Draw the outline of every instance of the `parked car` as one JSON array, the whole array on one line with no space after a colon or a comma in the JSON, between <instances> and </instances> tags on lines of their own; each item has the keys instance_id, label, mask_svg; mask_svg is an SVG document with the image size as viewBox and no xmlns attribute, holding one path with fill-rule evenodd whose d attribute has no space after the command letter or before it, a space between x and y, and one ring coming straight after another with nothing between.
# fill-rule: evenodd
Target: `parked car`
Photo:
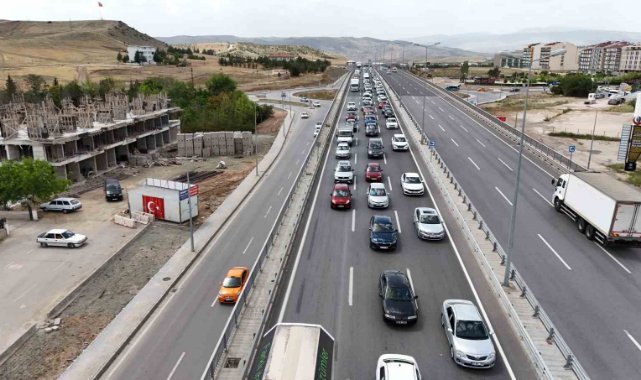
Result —
<instances>
[{"instance_id":1,"label":"parked car","mask_svg":"<svg viewBox=\"0 0 641 380\"><path fill-rule=\"evenodd\" d=\"M625 98L623 97L614 95L609 98L608 103L610 105L617 105L625 103Z\"/></svg>"},{"instance_id":2,"label":"parked car","mask_svg":"<svg viewBox=\"0 0 641 380\"><path fill-rule=\"evenodd\" d=\"M391 140L392 140L392 150L395 151L405 151L409 150L409 145L407 140L404 134L394 134Z\"/></svg>"},{"instance_id":3,"label":"parked car","mask_svg":"<svg viewBox=\"0 0 641 380\"><path fill-rule=\"evenodd\" d=\"M445 228L441 217L435 209L427 207L418 207L414 209L413 222L415 226L417 235L420 239L431 240L442 240L445 236Z\"/></svg>"},{"instance_id":4,"label":"parked car","mask_svg":"<svg viewBox=\"0 0 641 380\"><path fill-rule=\"evenodd\" d=\"M82 206L81 202L78 199L67 197L53 199L49 202L43 203L38 207L44 211L61 211L66 214L66 213L79 210Z\"/></svg>"},{"instance_id":5,"label":"parked car","mask_svg":"<svg viewBox=\"0 0 641 380\"><path fill-rule=\"evenodd\" d=\"M307 119L309 118L309 114L306 112L301 112L301 119Z\"/></svg>"},{"instance_id":6,"label":"parked car","mask_svg":"<svg viewBox=\"0 0 641 380\"><path fill-rule=\"evenodd\" d=\"M71 248L77 248L83 246L87 241L87 237L81 234L77 234L69 230L63 229L52 229L47 232L43 233L38 236L36 240L42 247L55 246L59 246Z\"/></svg>"},{"instance_id":7,"label":"parked car","mask_svg":"<svg viewBox=\"0 0 641 380\"><path fill-rule=\"evenodd\" d=\"M377 361L376 380L421 380L421 374L416 360L411 356L396 354L382 354Z\"/></svg>"},{"instance_id":8,"label":"parked car","mask_svg":"<svg viewBox=\"0 0 641 380\"><path fill-rule=\"evenodd\" d=\"M451 358L455 363L465 367L474 368L490 368L494 366L496 358L494 347L491 338L492 333L488 330L479 313L477 308L471 301L456 299L448 299L443 302L441 314L441 324L444 329L449 345Z\"/></svg>"},{"instance_id":9,"label":"parked car","mask_svg":"<svg viewBox=\"0 0 641 380\"><path fill-rule=\"evenodd\" d=\"M351 184L354 180L354 171L350 161L344 160L340 160L337 164L334 175L334 182L345 182Z\"/></svg>"},{"instance_id":10,"label":"parked car","mask_svg":"<svg viewBox=\"0 0 641 380\"><path fill-rule=\"evenodd\" d=\"M375 215L370 218L369 234L370 244L370 248L375 249L386 249L392 250L396 249L398 236L397 230L394 226L391 217L382 215Z\"/></svg>"},{"instance_id":11,"label":"parked car","mask_svg":"<svg viewBox=\"0 0 641 380\"><path fill-rule=\"evenodd\" d=\"M228 303L235 304L237 301L246 283L249 276L249 270L245 267L233 267L228 271L224 280L220 285L218 296L219 303Z\"/></svg>"},{"instance_id":12,"label":"parked car","mask_svg":"<svg viewBox=\"0 0 641 380\"><path fill-rule=\"evenodd\" d=\"M425 190L423 182L419 175L416 173L402 173L400 181L401 187L404 195L423 195Z\"/></svg>"},{"instance_id":13,"label":"parked car","mask_svg":"<svg viewBox=\"0 0 641 380\"><path fill-rule=\"evenodd\" d=\"M384 270L379 277L379 295L382 300L382 308L384 321L401 325L406 325L416 323L418 318L418 309L417 298L407 275L401 271L395 270Z\"/></svg>"},{"instance_id":14,"label":"parked car","mask_svg":"<svg viewBox=\"0 0 641 380\"><path fill-rule=\"evenodd\" d=\"M351 208L352 199L352 195L350 190L347 184L341 183L336 183L330 197L331 202L330 203L332 209L343 208Z\"/></svg>"},{"instance_id":15,"label":"parked car","mask_svg":"<svg viewBox=\"0 0 641 380\"><path fill-rule=\"evenodd\" d=\"M385 187L383 183L371 183L368 188L367 197L368 207L373 208L385 208L389 207L390 203L390 199Z\"/></svg>"},{"instance_id":16,"label":"parked car","mask_svg":"<svg viewBox=\"0 0 641 380\"><path fill-rule=\"evenodd\" d=\"M386 121L386 128L389 129L398 129L398 123L396 118L394 117L388 117Z\"/></svg>"},{"instance_id":17,"label":"parked car","mask_svg":"<svg viewBox=\"0 0 641 380\"><path fill-rule=\"evenodd\" d=\"M383 177L382 173L383 171L379 163L373 162L369 163L368 162L365 172L365 178L366 182L381 182Z\"/></svg>"},{"instance_id":18,"label":"parked car","mask_svg":"<svg viewBox=\"0 0 641 380\"><path fill-rule=\"evenodd\" d=\"M348 144L349 143L340 142L337 146L335 154L336 159L337 158L345 158L349 159L351 157L350 148Z\"/></svg>"},{"instance_id":19,"label":"parked car","mask_svg":"<svg viewBox=\"0 0 641 380\"><path fill-rule=\"evenodd\" d=\"M122 201L123 199L123 195L122 188L119 181L113 178L105 178L104 189L105 197L107 201L113 200Z\"/></svg>"}]
</instances>

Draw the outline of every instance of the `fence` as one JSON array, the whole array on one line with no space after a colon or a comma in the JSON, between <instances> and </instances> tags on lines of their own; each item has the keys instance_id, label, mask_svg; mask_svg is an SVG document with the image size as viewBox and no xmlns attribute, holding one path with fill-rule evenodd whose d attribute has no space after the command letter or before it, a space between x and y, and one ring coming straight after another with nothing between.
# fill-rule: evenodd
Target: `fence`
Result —
<instances>
[{"instance_id":1,"label":"fence","mask_svg":"<svg viewBox=\"0 0 641 380\"><path fill-rule=\"evenodd\" d=\"M537 367L540 369L542 377L549 379L553 378L548 367L531 338L523 323L518 319L517 312L509 301L501 284L492 271L484 252L475 238L472 231L454 203L443 183L435 175L435 179L438 183L447 201L451 207L457 210L455 216L460 221L468 238L473 244L474 253L479 257L485 270L489 270L490 284L500 296L499 300L508 312L508 316L516 327ZM564 368L572 370L578 379L589 379L589 377L572 352L536 298L529 289L525 281L518 271L515 264L511 263L510 279L517 285L521 297L526 299L532 308L533 312L532 316L539 319L548 333L547 342L555 344L565 360ZM450 185L454 187L459 200L467 207L467 211L473 216L473 220L477 222L478 228L485 236L485 240L491 244L493 250L499 257L503 266L507 256L499 242L461 187L438 153L435 148L430 148L428 153L422 148L420 153L427 159L426 155L431 155L437 166L436 170L442 170L448 180ZM405 112L418 132L425 141L429 141L419 124L409 112ZM400 97L395 90L391 90L400 101ZM405 111L404 105L398 101L399 106Z\"/></svg>"},{"instance_id":2,"label":"fence","mask_svg":"<svg viewBox=\"0 0 641 380\"><path fill-rule=\"evenodd\" d=\"M297 189L298 185L291 188L279 212L275 222L252 268L247 282L232 312L215 347L201 379L214 379L221 359L228 349L230 340L239 323L240 316L247 302L249 291L253 288L256 277L262 270L264 261L274 242L283 219ZM328 120L332 120L330 125L334 126L340 116L340 106L337 110L334 106L341 103L342 98L345 94L347 87L346 79L334 99L333 108L326 116L323 125L327 124ZM310 149L294 181L296 185L303 175L313 153L314 149ZM276 292L270 293L269 308L264 309L261 331L266 323ZM318 144L320 137L325 136L330 142L333 134L331 130L327 135L320 134L316 137L314 145ZM259 342L261 334L256 334L253 342L252 357ZM304 196L304 205L307 201L313 186L310 186ZM324 155L330 144L326 141L322 152L317 152L320 156ZM303 213L299 213L296 227ZM252 365L249 359L246 370ZM320 165L323 160L319 160L314 164ZM315 170L315 177L318 177L319 171Z\"/></svg>"}]
</instances>

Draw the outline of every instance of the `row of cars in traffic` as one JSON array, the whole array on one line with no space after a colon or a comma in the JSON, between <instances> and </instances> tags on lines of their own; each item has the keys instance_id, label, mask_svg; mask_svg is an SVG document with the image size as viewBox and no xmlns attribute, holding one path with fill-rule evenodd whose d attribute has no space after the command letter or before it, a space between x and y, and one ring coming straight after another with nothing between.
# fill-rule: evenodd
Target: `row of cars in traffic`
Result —
<instances>
[{"instance_id":1,"label":"row of cars in traffic","mask_svg":"<svg viewBox=\"0 0 641 380\"><path fill-rule=\"evenodd\" d=\"M334 172L334 186L329 203L333 209L351 209L356 201L349 186L354 184L356 173L350 161L352 157L350 148L358 143L357 134L362 124L365 130L364 135L367 140L367 159L390 158L385 155L384 142L379 125L379 114L385 118L385 130L396 130L400 127L380 79L373 76L373 84L366 78L363 82L364 92L361 97L360 108L353 102L347 102L345 124L337 128L335 157L339 159ZM472 368L491 368L495 365L496 356L491 338L492 334L486 326L476 306L470 300L446 299L441 306L441 325L447 339L452 360L459 365ZM383 319L389 323L402 326L416 323L419 317L417 298L411 281L405 272L394 269L388 269L379 274L377 287L381 303ZM376 379L421 379L417 361L411 356L396 354L384 354L378 359ZM385 209L390 207L392 200L386 187L384 169L379 161L367 162L362 178L368 183L367 194L367 207L374 209ZM391 216L385 215L372 215L369 224L369 248L376 250L393 250L397 247L400 235ZM446 231L441 217L436 209L431 207L415 207L412 214L412 220L417 238L424 240L443 240L446 236ZM424 196L426 187L420 174L414 172L406 172L400 174L400 188L404 196ZM391 147L393 151L410 151L409 142L401 132L391 135Z\"/></svg>"}]
</instances>

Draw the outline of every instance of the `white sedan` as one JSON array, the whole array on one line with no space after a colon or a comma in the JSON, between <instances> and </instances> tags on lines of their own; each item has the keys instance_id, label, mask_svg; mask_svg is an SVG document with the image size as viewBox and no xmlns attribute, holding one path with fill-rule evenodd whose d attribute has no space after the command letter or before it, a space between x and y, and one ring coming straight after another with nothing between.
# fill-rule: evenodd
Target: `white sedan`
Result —
<instances>
[{"instance_id":1,"label":"white sedan","mask_svg":"<svg viewBox=\"0 0 641 380\"><path fill-rule=\"evenodd\" d=\"M301 119L307 119L309 118L309 114L306 112L301 112Z\"/></svg>"},{"instance_id":2,"label":"white sedan","mask_svg":"<svg viewBox=\"0 0 641 380\"><path fill-rule=\"evenodd\" d=\"M403 173L400 181L402 190L404 195L423 195L425 190L423 182L420 176L416 173Z\"/></svg>"},{"instance_id":3,"label":"white sedan","mask_svg":"<svg viewBox=\"0 0 641 380\"><path fill-rule=\"evenodd\" d=\"M398 128L398 124L397 119L393 117L390 117L386 119L386 128L389 129L396 129Z\"/></svg>"},{"instance_id":4,"label":"white sedan","mask_svg":"<svg viewBox=\"0 0 641 380\"><path fill-rule=\"evenodd\" d=\"M42 247L55 246L61 246L71 248L77 248L83 245L87 242L87 238L85 235L77 234L69 230L61 229L53 229L49 231L41 234L37 236L37 241Z\"/></svg>"},{"instance_id":5,"label":"white sedan","mask_svg":"<svg viewBox=\"0 0 641 380\"><path fill-rule=\"evenodd\" d=\"M312 103L313 107L318 108L322 107L321 106L321 103L317 101L316 101Z\"/></svg>"}]
</instances>

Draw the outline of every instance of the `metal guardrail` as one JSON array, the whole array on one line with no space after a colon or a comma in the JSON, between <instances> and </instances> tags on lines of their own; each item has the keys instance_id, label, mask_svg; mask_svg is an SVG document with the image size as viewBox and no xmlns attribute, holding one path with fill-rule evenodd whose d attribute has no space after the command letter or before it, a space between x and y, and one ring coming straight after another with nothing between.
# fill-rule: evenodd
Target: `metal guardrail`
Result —
<instances>
[{"instance_id":1,"label":"metal guardrail","mask_svg":"<svg viewBox=\"0 0 641 380\"><path fill-rule=\"evenodd\" d=\"M556 345L566 361L564 368L572 370L579 379L586 380L590 378L556 328L551 320L529 288L513 262L510 277L518 287L521 293L521 297L525 298L533 308L533 316L539 319L549 334L547 339L548 343ZM466 206L468 211L473 215L473 219L477 221L478 227L485 235L485 239L491 243L494 251L501 257L501 264L504 265L506 255L498 240L480 215L438 153L436 149L430 148L430 152L436 160L439 166L456 190L459 197ZM549 369L541 356L522 323L517 320L516 326L531 352L532 356L542 370L545 378L552 379ZM416 129L425 141L429 141L419 124L410 113L406 112L412 121ZM500 297L500 301L507 309L513 311L509 314L518 315L506 297ZM497 291L504 293L504 288L495 276L495 281L490 281ZM472 236L471 240L475 242L475 250L485 260L485 254ZM395 93L401 108L406 109L400 101L400 97L394 89L388 86ZM465 222L463 224L471 237L471 231ZM485 264L490 268L486 260Z\"/></svg>"},{"instance_id":2,"label":"metal guardrail","mask_svg":"<svg viewBox=\"0 0 641 380\"><path fill-rule=\"evenodd\" d=\"M230 315L215 347L201 379L214 379L217 368L221 359L228 349L230 340L239 323L239 317L243 311L246 304L250 290L253 289L255 280L258 273L262 273L262 269L264 261L273 244L280 226L296 190L297 185L290 189L283 204L280 209L275 222L250 272L250 275L245 286L240 295ZM298 184L300 178L303 174L314 149L312 148L308 153L303 164L296 177L294 183ZM331 108L323 121L323 125L326 125L327 120L333 118L332 126L336 124L336 120L340 115L340 109L331 116ZM346 80L335 96L334 101L345 94L348 75L344 80ZM253 342L252 353L254 352L260 339L260 334L257 334ZM261 325L265 324L269 314L266 309L263 313L263 318ZM322 134L318 134L313 142L315 146ZM269 304L273 303L275 292L270 294L271 298ZM326 138L331 139L334 133L330 132ZM251 366L251 360L247 362L246 370ZM305 199L305 202L309 196L310 190L308 189ZM330 144L326 144L325 148L321 154L322 155Z\"/></svg>"},{"instance_id":3,"label":"metal guardrail","mask_svg":"<svg viewBox=\"0 0 641 380\"><path fill-rule=\"evenodd\" d=\"M408 74L422 81L431 88L436 90L443 95L463 106L457 108L478 121L489 127L505 132L507 136L518 141L521 135L520 130L510 125L499 120L495 116L480 108L428 81L421 77L408 73ZM585 171L585 168L572 161L561 153L529 136L526 133L524 137L524 143L534 149L541 153L541 157L545 160L550 159L559 163L565 168L575 171Z\"/></svg>"}]
</instances>

